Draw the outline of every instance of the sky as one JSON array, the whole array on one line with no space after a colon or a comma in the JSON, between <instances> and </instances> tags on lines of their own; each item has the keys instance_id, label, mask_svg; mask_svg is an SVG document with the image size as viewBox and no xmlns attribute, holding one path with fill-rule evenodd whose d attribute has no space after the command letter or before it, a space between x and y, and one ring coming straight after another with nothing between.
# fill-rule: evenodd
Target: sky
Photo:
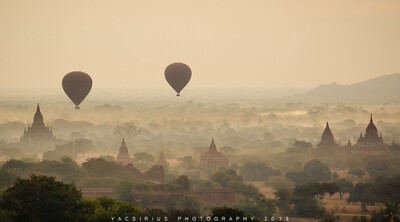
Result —
<instances>
[{"instance_id":1,"label":"sky","mask_svg":"<svg viewBox=\"0 0 400 222\"><path fill-rule=\"evenodd\" d=\"M0 88L60 88L63 75L76 70L87 72L93 78L93 88L156 88L169 87L164 77L164 68L172 62L183 62L191 67L193 75L188 87L213 88L309 88L328 83L350 84L387 74L400 73L400 0L327 0L323 1L299 0L287 1L265 0L239 1L235 0L217 1L213 0L191 1L186 0L148 1L121 0L115 1L93 0L43 1L0 0Z\"/></svg>"}]
</instances>

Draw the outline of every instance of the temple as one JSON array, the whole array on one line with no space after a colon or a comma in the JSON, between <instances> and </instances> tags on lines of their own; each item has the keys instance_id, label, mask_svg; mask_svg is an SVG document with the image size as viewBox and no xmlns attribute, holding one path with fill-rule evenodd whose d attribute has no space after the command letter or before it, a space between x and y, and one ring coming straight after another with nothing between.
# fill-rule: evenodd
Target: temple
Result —
<instances>
[{"instance_id":1,"label":"temple","mask_svg":"<svg viewBox=\"0 0 400 222\"><path fill-rule=\"evenodd\" d=\"M169 165L169 164L166 159L165 156L164 152L162 151L161 151L158 161L157 160L156 165L160 165L164 167L164 169L168 169Z\"/></svg>"},{"instance_id":2,"label":"temple","mask_svg":"<svg viewBox=\"0 0 400 222\"><path fill-rule=\"evenodd\" d=\"M129 154L128 149L125 142L124 137L121 144L121 145L119 149L119 153L118 153L116 161L124 165L131 163L132 163L132 160Z\"/></svg>"},{"instance_id":3,"label":"temple","mask_svg":"<svg viewBox=\"0 0 400 222\"><path fill-rule=\"evenodd\" d=\"M334 137L329 127L328 122L324 132L321 138L321 142L317 146L317 148L326 147L332 147L332 148L336 146L339 151L349 152L356 153L366 153L377 154L387 152L389 146L383 142L382 132L378 136L378 131L373 121L372 113L371 116L370 121L367 127L364 136L361 132L356 144L352 145L350 138L346 144L342 146L335 143Z\"/></svg>"},{"instance_id":4,"label":"temple","mask_svg":"<svg viewBox=\"0 0 400 222\"><path fill-rule=\"evenodd\" d=\"M56 137L53 134L52 128L45 126L43 116L40 110L40 107L38 103L37 108L36 113L35 113L32 126L28 126L28 128L25 128L23 136L20 139L21 148L29 152L36 153L42 153L49 150L54 150L56 141Z\"/></svg>"},{"instance_id":5,"label":"temple","mask_svg":"<svg viewBox=\"0 0 400 222\"><path fill-rule=\"evenodd\" d=\"M365 135L363 136L361 132L360 135L360 136L357 142L356 146L369 147L378 147L384 145L382 135L378 136L378 132L376 127L373 121L372 115L371 113L370 121L366 129Z\"/></svg>"},{"instance_id":6,"label":"temple","mask_svg":"<svg viewBox=\"0 0 400 222\"><path fill-rule=\"evenodd\" d=\"M202 167L211 168L215 168L228 167L229 165L229 161L222 153L217 151L216 146L214 142L214 140L212 137L212 141L209 147L209 150L202 155L200 159L200 166Z\"/></svg>"},{"instance_id":7,"label":"temple","mask_svg":"<svg viewBox=\"0 0 400 222\"><path fill-rule=\"evenodd\" d=\"M327 121L325 129L321 137L321 139L320 143L318 143L317 147L320 148L328 147L333 148L337 148L338 146L334 138L334 136L329 126L329 124Z\"/></svg>"}]
</instances>

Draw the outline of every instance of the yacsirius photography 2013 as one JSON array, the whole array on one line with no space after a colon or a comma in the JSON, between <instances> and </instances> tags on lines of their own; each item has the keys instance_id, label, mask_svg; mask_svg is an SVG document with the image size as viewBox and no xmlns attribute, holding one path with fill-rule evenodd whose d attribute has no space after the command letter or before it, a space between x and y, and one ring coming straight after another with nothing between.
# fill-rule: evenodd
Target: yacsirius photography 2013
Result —
<instances>
[{"instance_id":1,"label":"yacsirius photography 2013","mask_svg":"<svg viewBox=\"0 0 400 222\"><path fill-rule=\"evenodd\" d=\"M159 222L262 222L266 221L323 222L399 222L400 188L400 0L281 0L208 0L196 1L174 0L145 1L133 0L78 0L58 1L0 0L0 222Z\"/></svg>"},{"instance_id":2,"label":"yacsirius photography 2013","mask_svg":"<svg viewBox=\"0 0 400 222\"><path fill-rule=\"evenodd\" d=\"M150 221L179 221L211 221L215 222L220 221L259 221L253 216L235 216L229 215L231 216L212 216L214 217L208 216L204 217L200 216L201 217L193 216L177 216L176 218L170 219L166 216L162 217L154 217L150 216L138 217L135 216L129 217L128 216L124 217L116 216L118 217L111 217L111 221L145 221L143 222ZM262 221L289 221L289 217L280 217L270 216L272 217L265 216Z\"/></svg>"}]
</instances>

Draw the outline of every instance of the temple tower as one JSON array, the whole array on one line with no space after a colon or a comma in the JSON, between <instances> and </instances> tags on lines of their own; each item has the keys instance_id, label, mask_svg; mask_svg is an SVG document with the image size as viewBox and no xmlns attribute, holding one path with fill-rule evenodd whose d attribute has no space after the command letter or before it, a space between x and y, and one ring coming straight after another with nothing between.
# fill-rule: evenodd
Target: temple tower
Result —
<instances>
[{"instance_id":1,"label":"temple tower","mask_svg":"<svg viewBox=\"0 0 400 222\"><path fill-rule=\"evenodd\" d=\"M116 161L124 165L131 163L132 163L132 160L129 154L128 149L125 142L124 137L121 144L121 145L119 149L119 153L118 153Z\"/></svg>"},{"instance_id":2,"label":"temple tower","mask_svg":"<svg viewBox=\"0 0 400 222\"><path fill-rule=\"evenodd\" d=\"M334 136L329 126L329 124L327 121L325 129L321 137L321 139L320 143L317 144L317 151L319 152L323 151L323 154L326 154L335 152L337 150L338 146L334 138Z\"/></svg>"},{"instance_id":3,"label":"temple tower","mask_svg":"<svg viewBox=\"0 0 400 222\"><path fill-rule=\"evenodd\" d=\"M373 121L372 112L371 114L370 121L366 129L364 137L361 132L358 140L356 145L358 146L373 147L378 147L384 145L382 136L382 132L378 137L378 131Z\"/></svg>"},{"instance_id":4,"label":"temple tower","mask_svg":"<svg viewBox=\"0 0 400 222\"><path fill-rule=\"evenodd\" d=\"M215 143L213 137L208 151L203 154L200 159L200 166L210 168L214 168L227 167L229 166L229 162L228 158L223 155L222 153L217 151Z\"/></svg>"},{"instance_id":5,"label":"temple tower","mask_svg":"<svg viewBox=\"0 0 400 222\"><path fill-rule=\"evenodd\" d=\"M156 165L160 165L164 167L166 170L169 166L169 163L167 161L165 157L164 151L161 151L159 158L156 163Z\"/></svg>"},{"instance_id":6,"label":"temple tower","mask_svg":"<svg viewBox=\"0 0 400 222\"><path fill-rule=\"evenodd\" d=\"M28 127L24 129L24 133L20 140L21 148L29 152L36 153L42 153L49 150L54 150L55 146L56 138L53 134L52 128L45 126L43 116L41 112L39 104L37 104L36 112L34 115L33 122L32 126L28 126Z\"/></svg>"}]
</instances>

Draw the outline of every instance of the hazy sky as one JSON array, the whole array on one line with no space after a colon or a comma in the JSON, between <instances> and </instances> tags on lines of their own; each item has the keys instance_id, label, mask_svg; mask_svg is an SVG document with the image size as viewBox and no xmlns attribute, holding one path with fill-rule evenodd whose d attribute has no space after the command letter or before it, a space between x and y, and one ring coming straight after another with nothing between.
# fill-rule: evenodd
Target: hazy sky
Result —
<instances>
[{"instance_id":1,"label":"hazy sky","mask_svg":"<svg viewBox=\"0 0 400 222\"><path fill-rule=\"evenodd\" d=\"M135 1L131 0L105 1L98 0L88 1L38 1L0 0L0 88L50 88L61 87L62 76L71 71L80 70L91 74L96 88L141 88L168 87L164 77L164 67L173 62L184 62L192 68L193 75L188 87L263 87L267 88L310 87L334 81L341 84L349 84L386 74L400 72L400 1L368 0L294 1L232 1L203 0L199 1Z\"/></svg>"}]
</instances>

